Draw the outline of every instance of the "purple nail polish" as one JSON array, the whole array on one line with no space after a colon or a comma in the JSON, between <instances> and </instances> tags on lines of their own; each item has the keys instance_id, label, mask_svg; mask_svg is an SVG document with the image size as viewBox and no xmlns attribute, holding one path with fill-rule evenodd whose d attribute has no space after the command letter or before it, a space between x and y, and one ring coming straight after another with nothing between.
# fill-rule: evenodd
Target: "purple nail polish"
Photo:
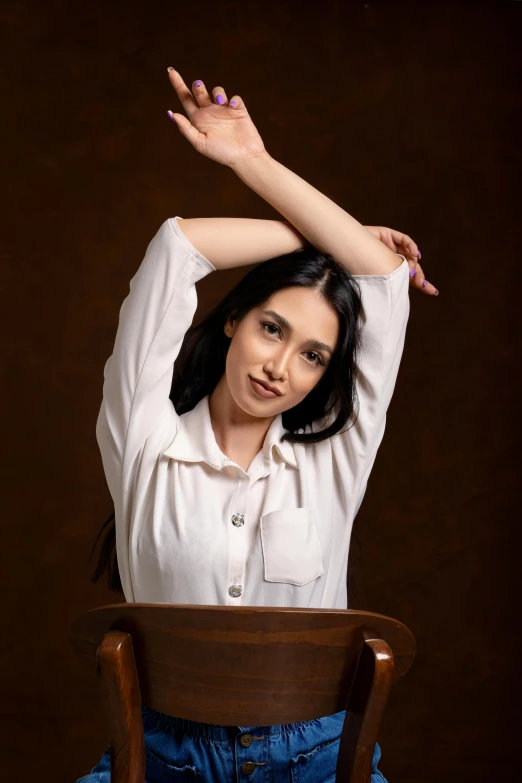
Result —
<instances>
[{"instance_id":1,"label":"purple nail polish","mask_svg":"<svg viewBox=\"0 0 522 783\"><path fill-rule=\"evenodd\" d=\"M230 101L230 104L228 105L233 106L237 105L237 102L235 101Z\"/></svg>"},{"instance_id":2,"label":"purple nail polish","mask_svg":"<svg viewBox=\"0 0 522 783\"><path fill-rule=\"evenodd\" d=\"M420 260L421 256L422 258L420 250L418 250L418 257Z\"/></svg>"},{"instance_id":3,"label":"purple nail polish","mask_svg":"<svg viewBox=\"0 0 522 783\"><path fill-rule=\"evenodd\" d=\"M422 284L424 288L425 287L427 286L427 280L425 279Z\"/></svg>"},{"instance_id":4,"label":"purple nail polish","mask_svg":"<svg viewBox=\"0 0 522 783\"><path fill-rule=\"evenodd\" d=\"M436 288L435 290L435 294L433 295L439 295L439 292Z\"/></svg>"},{"instance_id":5,"label":"purple nail polish","mask_svg":"<svg viewBox=\"0 0 522 783\"><path fill-rule=\"evenodd\" d=\"M224 104L224 102L225 102L223 97L221 94L217 94L216 97L216 103L220 105Z\"/></svg>"},{"instance_id":6,"label":"purple nail polish","mask_svg":"<svg viewBox=\"0 0 522 783\"><path fill-rule=\"evenodd\" d=\"M410 279L412 278L415 273L415 267L413 267L410 272L410 276L409 274Z\"/></svg>"},{"instance_id":7,"label":"purple nail polish","mask_svg":"<svg viewBox=\"0 0 522 783\"><path fill-rule=\"evenodd\" d=\"M202 81L198 80L197 79L194 83L194 86L202 86Z\"/></svg>"},{"instance_id":8,"label":"purple nail polish","mask_svg":"<svg viewBox=\"0 0 522 783\"><path fill-rule=\"evenodd\" d=\"M171 111L169 110L167 113L169 117L173 122L177 124L177 123Z\"/></svg>"}]
</instances>

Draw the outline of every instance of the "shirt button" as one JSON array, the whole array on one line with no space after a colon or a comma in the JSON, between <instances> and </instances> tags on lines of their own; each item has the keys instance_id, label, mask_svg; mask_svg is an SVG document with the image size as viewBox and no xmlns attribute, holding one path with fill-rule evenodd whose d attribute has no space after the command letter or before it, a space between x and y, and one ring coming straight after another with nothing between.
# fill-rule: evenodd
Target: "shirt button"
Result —
<instances>
[{"instance_id":1,"label":"shirt button","mask_svg":"<svg viewBox=\"0 0 522 783\"><path fill-rule=\"evenodd\" d=\"M241 746L245 748L249 747L252 743L253 739L251 734L245 734L240 737L240 742Z\"/></svg>"},{"instance_id":2,"label":"shirt button","mask_svg":"<svg viewBox=\"0 0 522 783\"><path fill-rule=\"evenodd\" d=\"M251 761L247 761L241 766L241 770L246 774L251 774L254 772L256 765L255 763Z\"/></svg>"},{"instance_id":3,"label":"shirt button","mask_svg":"<svg viewBox=\"0 0 522 783\"><path fill-rule=\"evenodd\" d=\"M238 597L242 594L242 589L241 585L234 585L230 587L228 592L231 597Z\"/></svg>"},{"instance_id":4,"label":"shirt button","mask_svg":"<svg viewBox=\"0 0 522 783\"><path fill-rule=\"evenodd\" d=\"M240 513L234 513L231 519L232 523L236 526L240 526L244 524L244 514Z\"/></svg>"}]
</instances>

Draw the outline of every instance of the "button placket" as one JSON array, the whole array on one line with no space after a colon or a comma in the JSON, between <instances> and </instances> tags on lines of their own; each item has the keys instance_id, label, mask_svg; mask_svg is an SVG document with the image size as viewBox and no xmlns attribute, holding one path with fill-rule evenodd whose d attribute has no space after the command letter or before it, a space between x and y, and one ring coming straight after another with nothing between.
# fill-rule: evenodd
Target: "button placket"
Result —
<instances>
[{"instance_id":1,"label":"button placket","mask_svg":"<svg viewBox=\"0 0 522 783\"><path fill-rule=\"evenodd\" d=\"M245 521L249 484L248 476L244 474L239 478L237 488L231 503L232 511L229 518L234 530L230 532L229 541L230 551L228 577L228 595L235 601L240 598L243 592L243 586L242 582L244 575L246 549L245 534L241 529L245 526Z\"/></svg>"}]
</instances>

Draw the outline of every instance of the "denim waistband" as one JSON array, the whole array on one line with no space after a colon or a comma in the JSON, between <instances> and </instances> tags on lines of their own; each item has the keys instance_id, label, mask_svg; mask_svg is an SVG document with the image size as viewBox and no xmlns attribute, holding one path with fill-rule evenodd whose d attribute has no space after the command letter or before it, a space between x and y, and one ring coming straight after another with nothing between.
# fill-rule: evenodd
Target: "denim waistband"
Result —
<instances>
[{"instance_id":1,"label":"denim waistband","mask_svg":"<svg viewBox=\"0 0 522 783\"><path fill-rule=\"evenodd\" d=\"M239 731L258 731L262 729L265 735L276 736L282 733L289 733L312 726L320 727L321 723L328 720L338 720L340 724L340 732L346 714L345 710L332 715L306 721L287 724L264 726L233 726L217 725L193 721L158 712L142 704L141 708L143 719L152 722L158 730L177 731L194 738L218 741L229 741L231 737Z\"/></svg>"}]
</instances>

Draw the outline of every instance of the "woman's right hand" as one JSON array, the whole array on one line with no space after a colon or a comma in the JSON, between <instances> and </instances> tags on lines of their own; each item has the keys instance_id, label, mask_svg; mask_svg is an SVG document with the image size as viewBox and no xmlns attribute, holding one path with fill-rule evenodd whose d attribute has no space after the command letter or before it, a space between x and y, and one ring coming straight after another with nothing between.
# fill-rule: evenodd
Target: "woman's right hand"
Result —
<instances>
[{"instance_id":1,"label":"woman's right hand","mask_svg":"<svg viewBox=\"0 0 522 783\"><path fill-rule=\"evenodd\" d=\"M260 135L250 117L243 101L238 95L233 96L232 101L236 105L230 105L223 88L219 86L213 88L212 93L213 101L202 82L198 81L193 83L193 93L188 89L179 73L173 69L168 71L170 81L176 92L188 116L188 120L184 115L170 112L169 116L174 118L181 132L197 151L217 162L232 167L245 160L267 153Z\"/></svg>"}]
</instances>

